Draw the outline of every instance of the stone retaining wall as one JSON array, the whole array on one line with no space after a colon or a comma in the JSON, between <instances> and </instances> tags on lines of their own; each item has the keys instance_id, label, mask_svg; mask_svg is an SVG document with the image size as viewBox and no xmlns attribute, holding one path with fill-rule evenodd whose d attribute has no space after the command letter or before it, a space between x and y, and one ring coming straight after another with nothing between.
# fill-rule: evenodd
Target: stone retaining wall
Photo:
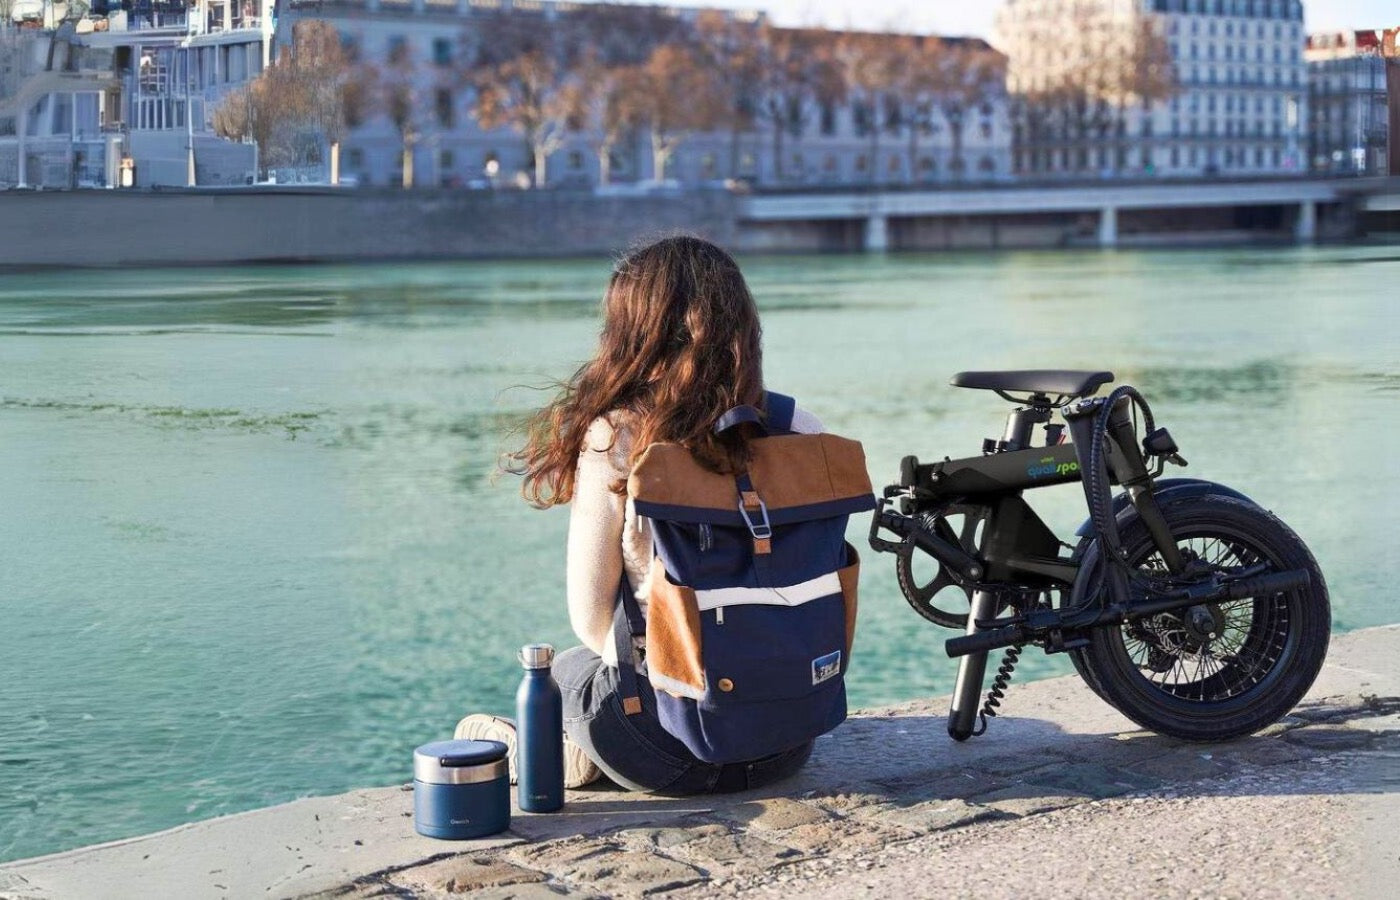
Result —
<instances>
[{"instance_id":1,"label":"stone retaining wall","mask_svg":"<svg viewBox=\"0 0 1400 900\"><path fill-rule=\"evenodd\" d=\"M31 192L0 192L0 266L95 266L399 259L502 258L611 254L642 237L677 230L693 231L728 245L734 238L733 198L723 191L609 197L574 191L408 191L371 189L263 188L244 190L200 190Z\"/></svg>"}]
</instances>

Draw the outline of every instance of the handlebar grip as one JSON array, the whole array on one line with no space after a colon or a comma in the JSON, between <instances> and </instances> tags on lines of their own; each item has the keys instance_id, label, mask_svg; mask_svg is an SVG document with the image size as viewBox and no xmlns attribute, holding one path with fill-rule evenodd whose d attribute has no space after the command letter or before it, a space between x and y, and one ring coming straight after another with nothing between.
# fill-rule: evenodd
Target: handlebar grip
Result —
<instances>
[{"instance_id":1,"label":"handlebar grip","mask_svg":"<svg viewBox=\"0 0 1400 900\"><path fill-rule=\"evenodd\" d=\"M1272 595L1305 587L1311 582L1310 573L1305 569L1295 569L1290 571L1274 573L1244 579L1226 586L1226 595L1227 599L1241 599Z\"/></svg>"},{"instance_id":2,"label":"handlebar grip","mask_svg":"<svg viewBox=\"0 0 1400 900\"><path fill-rule=\"evenodd\" d=\"M1004 627L946 640L945 645L946 653L951 659L974 653L987 652L1027 641L1024 627L1020 625L1010 625Z\"/></svg>"}]
</instances>

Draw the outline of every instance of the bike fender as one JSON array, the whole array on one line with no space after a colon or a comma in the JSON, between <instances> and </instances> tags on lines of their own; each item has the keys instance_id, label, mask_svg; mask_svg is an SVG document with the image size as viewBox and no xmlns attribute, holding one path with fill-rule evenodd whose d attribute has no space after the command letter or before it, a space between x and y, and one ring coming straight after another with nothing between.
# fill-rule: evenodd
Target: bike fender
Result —
<instances>
[{"instance_id":1,"label":"bike fender","mask_svg":"<svg viewBox=\"0 0 1400 900\"><path fill-rule=\"evenodd\" d=\"M1254 504L1252 499L1237 490L1221 484L1201 479L1181 477L1162 479L1155 482L1154 493L1159 505L1208 494L1222 495ZM1122 517L1124 510L1130 510L1136 515L1125 492L1121 492L1113 498L1112 514L1119 519L1120 529L1126 521ZM1074 534L1082 539L1088 537L1092 531L1092 520L1087 517Z\"/></svg>"}]
</instances>

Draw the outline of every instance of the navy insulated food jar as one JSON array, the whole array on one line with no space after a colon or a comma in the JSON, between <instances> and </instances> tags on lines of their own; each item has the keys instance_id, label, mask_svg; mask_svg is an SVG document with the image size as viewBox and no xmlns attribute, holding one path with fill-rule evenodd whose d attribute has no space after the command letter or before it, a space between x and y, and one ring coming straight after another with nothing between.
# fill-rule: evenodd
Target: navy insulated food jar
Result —
<instances>
[{"instance_id":1,"label":"navy insulated food jar","mask_svg":"<svg viewBox=\"0 0 1400 900\"><path fill-rule=\"evenodd\" d=\"M414 818L416 832L429 837L458 840L490 835L506 830L510 820L510 792L506 744L496 741L474 740L452 740L429 743L417 748L414 754Z\"/></svg>"}]
</instances>

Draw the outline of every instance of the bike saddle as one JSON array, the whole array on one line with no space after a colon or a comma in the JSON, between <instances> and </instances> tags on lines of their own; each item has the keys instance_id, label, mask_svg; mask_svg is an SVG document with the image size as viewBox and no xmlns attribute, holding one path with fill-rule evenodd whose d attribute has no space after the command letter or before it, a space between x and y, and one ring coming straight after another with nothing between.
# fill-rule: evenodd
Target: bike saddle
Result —
<instances>
[{"instance_id":1,"label":"bike saddle","mask_svg":"<svg viewBox=\"0 0 1400 900\"><path fill-rule=\"evenodd\" d=\"M1095 393L1099 387L1114 380L1114 373L1104 371L1057 370L1013 370L1009 371L970 371L957 373L950 381L951 386L991 390L1018 403L1017 398L1008 397L1006 392L1013 391L1063 398L1054 405Z\"/></svg>"}]
</instances>

